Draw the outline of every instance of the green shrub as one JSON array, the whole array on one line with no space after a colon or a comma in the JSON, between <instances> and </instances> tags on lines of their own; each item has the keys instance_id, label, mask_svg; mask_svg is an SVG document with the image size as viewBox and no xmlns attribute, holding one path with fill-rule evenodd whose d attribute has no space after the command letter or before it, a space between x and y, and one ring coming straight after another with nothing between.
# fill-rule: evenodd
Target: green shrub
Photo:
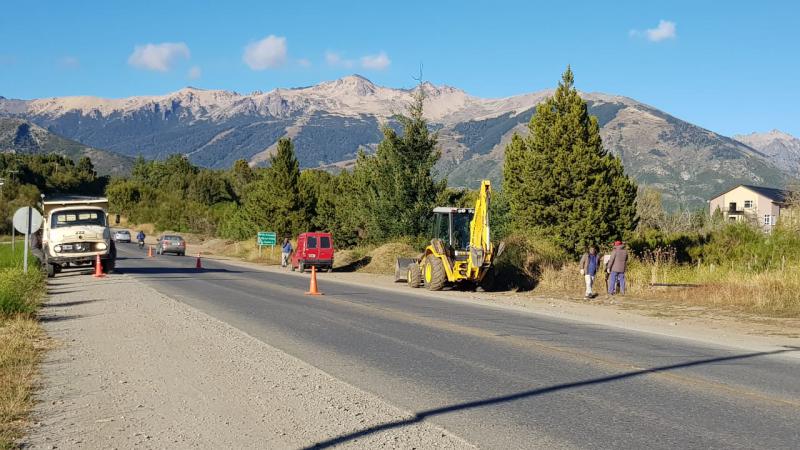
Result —
<instances>
[{"instance_id":1,"label":"green shrub","mask_svg":"<svg viewBox=\"0 0 800 450\"><path fill-rule=\"evenodd\" d=\"M36 310L44 292L42 272L38 270L30 270L26 275L21 268L0 268L0 316L7 317L17 314L31 314Z\"/></svg>"},{"instance_id":2,"label":"green shrub","mask_svg":"<svg viewBox=\"0 0 800 450\"><path fill-rule=\"evenodd\" d=\"M712 233L700 252L705 263L734 266L751 271L761 272L767 270L782 269L788 265L792 265L800 262L800 234L792 231L779 228L768 234L763 232L756 227L745 223L738 223L728 225Z\"/></svg>"},{"instance_id":3,"label":"green shrub","mask_svg":"<svg viewBox=\"0 0 800 450\"><path fill-rule=\"evenodd\" d=\"M490 290L516 290L521 291L530 290L536 287L543 273L550 269L559 269L570 260L570 256L554 241L537 235L514 234L507 237L504 241L504 251L495 259L492 271L487 275L488 279L484 286Z\"/></svg>"}]
</instances>

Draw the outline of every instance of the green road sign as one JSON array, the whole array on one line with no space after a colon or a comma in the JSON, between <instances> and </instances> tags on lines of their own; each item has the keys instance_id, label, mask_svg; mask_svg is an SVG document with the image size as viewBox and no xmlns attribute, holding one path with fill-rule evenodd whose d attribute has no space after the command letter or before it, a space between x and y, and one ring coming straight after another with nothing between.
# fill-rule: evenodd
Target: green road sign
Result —
<instances>
[{"instance_id":1,"label":"green road sign","mask_svg":"<svg viewBox=\"0 0 800 450\"><path fill-rule=\"evenodd\" d=\"M276 245L277 241L277 234L274 232L258 232L257 237L257 242L259 246L272 246Z\"/></svg>"}]
</instances>

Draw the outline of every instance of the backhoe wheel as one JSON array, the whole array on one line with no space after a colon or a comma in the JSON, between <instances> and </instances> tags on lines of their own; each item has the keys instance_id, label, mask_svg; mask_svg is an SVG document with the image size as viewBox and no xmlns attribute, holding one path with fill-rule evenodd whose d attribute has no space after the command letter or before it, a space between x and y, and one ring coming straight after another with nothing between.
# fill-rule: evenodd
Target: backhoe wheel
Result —
<instances>
[{"instance_id":1,"label":"backhoe wheel","mask_svg":"<svg viewBox=\"0 0 800 450\"><path fill-rule=\"evenodd\" d=\"M424 278L425 278L425 283L428 289L432 291L438 291L443 289L447 280L443 263L440 259L432 255L428 255L426 259Z\"/></svg>"},{"instance_id":2,"label":"backhoe wheel","mask_svg":"<svg viewBox=\"0 0 800 450\"><path fill-rule=\"evenodd\" d=\"M419 265L415 263L408 264L407 273L407 282L410 288L417 288L421 287L422 283L422 276L421 271Z\"/></svg>"}]
</instances>

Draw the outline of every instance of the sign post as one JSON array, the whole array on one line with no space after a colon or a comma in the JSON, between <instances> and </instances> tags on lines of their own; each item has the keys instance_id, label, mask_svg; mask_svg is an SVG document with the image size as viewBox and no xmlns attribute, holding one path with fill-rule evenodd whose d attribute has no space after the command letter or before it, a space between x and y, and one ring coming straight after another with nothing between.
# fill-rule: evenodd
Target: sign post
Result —
<instances>
[{"instance_id":1,"label":"sign post","mask_svg":"<svg viewBox=\"0 0 800 450\"><path fill-rule=\"evenodd\" d=\"M42 224L42 217L38 210L31 207L22 207L17 210L13 217L13 227L21 233L24 233L24 250L23 267L24 273L28 273L28 256L30 244L30 237L31 233L38 231Z\"/></svg>"},{"instance_id":2,"label":"sign post","mask_svg":"<svg viewBox=\"0 0 800 450\"><path fill-rule=\"evenodd\" d=\"M257 232L257 242L259 249L259 257L261 257L262 246L271 246L271 255L274 256L274 247L277 242L277 233L273 232Z\"/></svg>"}]
</instances>

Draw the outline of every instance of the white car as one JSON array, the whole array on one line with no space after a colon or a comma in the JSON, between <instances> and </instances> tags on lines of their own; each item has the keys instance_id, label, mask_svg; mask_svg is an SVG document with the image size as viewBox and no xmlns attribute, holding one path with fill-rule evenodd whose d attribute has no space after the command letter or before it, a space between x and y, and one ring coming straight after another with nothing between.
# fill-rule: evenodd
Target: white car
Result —
<instances>
[{"instance_id":1,"label":"white car","mask_svg":"<svg viewBox=\"0 0 800 450\"><path fill-rule=\"evenodd\" d=\"M117 230L119 231L115 231L113 237L114 241L122 243L130 243L131 241L131 235L129 231L127 230Z\"/></svg>"}]
</instances>

